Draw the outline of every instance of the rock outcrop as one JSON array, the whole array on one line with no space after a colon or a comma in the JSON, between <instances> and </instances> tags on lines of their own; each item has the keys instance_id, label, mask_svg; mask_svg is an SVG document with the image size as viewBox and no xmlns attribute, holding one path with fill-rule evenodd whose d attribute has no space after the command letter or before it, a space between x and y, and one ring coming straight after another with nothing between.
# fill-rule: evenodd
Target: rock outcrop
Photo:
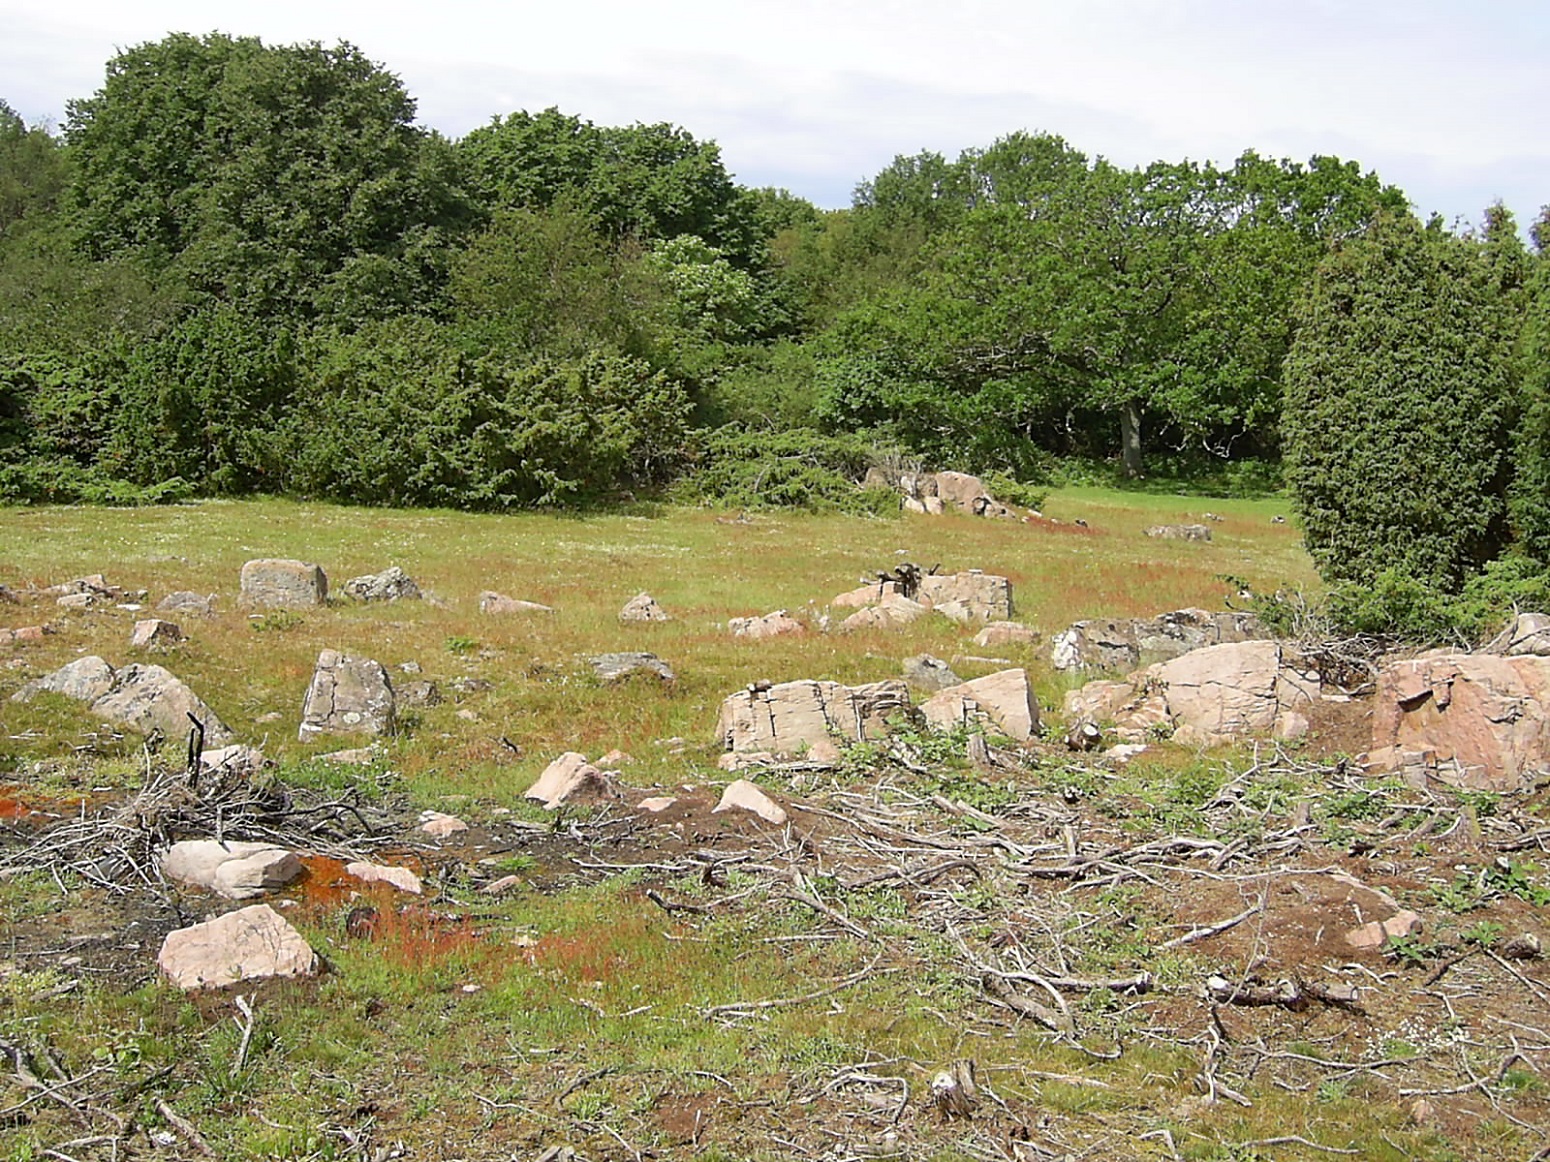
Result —
<instances>
[{"instance_id":1,"label":"rock outcrop","mask_svg":"<svg viewBox=\"0 0 1550 1162\"><path fill-rule=\"evenodd\" d=\"M762 683L724 699L718 720L717 737L726 750L742 755L765 754L782 758L829 762L838 760L840 744L880 737L888 731L888 717L911 713L908 688L903 681L891 680L851 688L836 682L804 680L771 685Z\"/></svg>"},{"instance_id":2,"label":"rock outcrop","mask_svg":"<svg viewBox=\"0 0 1550 1162\"><path fill-rule=\"evenodd\" d=\"M326 604L328 590L327 578L322 568L316 564L288 559L258 559L245 562L241 572L241 595L243 603L249 606L265 608L309 608Z\"/></svg>"},{"instance_id":3,"label":"rock outcrop","mask_svg":"<svg viewBox=\"0 0 1550 1162\"><path fill-rule=\"evenodd\" d=\"M1259 733L1285 738L1299 737L1308 730L1307 713L1320 694L1318 675L1274 641L1250 641L1205 647L1130 675L1125 681L1093 681L1066 696L1064 711L1068 721L1111 722L1115 736L1125 742L1142 742L1157 732L1170 731L1176 740L1193 745L1212 746Z\"/></svg>"},{"instance_id":4,"label":"rock outcrop","mask_svg":"<svg viewBox=\"0 0 1550 1162\"><path fill-rule=\"evenodd\" d=\"M391 734L395 726L395 695L386 671L376 660L348 656L333 650L322 650L304 701L299 736L301 742L310 742L323 734Z\"/></svg>"},{"instance_id":5,"label":"rock outcrop","mask_svg":"<svg viewBox=\"0 0 1550 1162\"><path fill-rule=\"evenodd\" d=\"M915 600L959 621L986 623L1011 620L1012 615L1012 585L1006 577L986 573L978 568L951 574L928 574L920 577Z\"/></svg>"},{"instance_id":6,"label":"rock outcrop","mask_svg":"<svg viewBox=\"0 0 1550 1162\"><path fill-rule=\"evenodd\" d=\"M1051 658L1056 669L1069 671L1088 670L1129 672L1145 661L1167 660L1212 645L1267 639L1270 633L1254 614L1240 611L1211 612L1200 609L1182 609L1146 619L1095 619L1077 622L1054 637Z\"/></svg>"},{"instance_id":7,"label":"rock outcrop","mask_svg":"<svg viewBox=\"0 0 1550 1162\"><path fill-rule=\"evenodd\" d=\"M860 609L843 620L838 627L841 632L852 632L868 630L890 630L904 627L927 615L930 611L925 605L896 593L888 593L880 604Z\"/></svg>"},{"instance_id":8,"label":"rock outcrop","mask_svg":"<svg viewBox=\"0 0 1550 1162\"><path fill-rule=\"evenodd\" d=\"M1494 791L1518 790L1550 762L1550 658L1531 654L1511 656L1438 652L1413 659L1389 662L1380 671L1374 696L1373 740L1367 763L1374 770L1398 770L1413 779L1431 776L1457 786Z\"/></svg>"},{"instance_id":9,"label":"rock outcrop","mask_svg":"<svg viewBox=\"0 0 1550 1162\"><path fill-rule=\"evenodd\" d=\"M319 959L300 934L267 904L256 904L168 934L157 957L160 970L177 987L188 990L204 987L218 987L247 980L316 975Z\"/></svg>"},{"instance_id":10,"label":"rock outcrop","mask_svg":"<svg viewBox=\"0 0 1550 1162\"><path fill-rule=\"evenodd\" d=\"M941 729L952 729L962 724L987 724L1018 742L1027 742L1037 733L1040 721L1037 703L1033 696L1025 670L1017 667L943 689L918 708L928 722Z\"/></svg>"},{"instance_id":11,"label":"rock outcrop","mask_svg":"<svg viewBox=\"0 0 1550 1162\"><path fill-rule=\"evenodd\" d=\"M160 665L133 664L116 670L101 658L89 655L23 687L13 698L19 701L28 701L39 692L49 692L87 702L90 713L145 735L157 732L164 738L181 739L189 732L189 714L203 723L206 744L224 745L232 740L232 733L217 716L189 687Z\"/></svg>"}]
</instances>

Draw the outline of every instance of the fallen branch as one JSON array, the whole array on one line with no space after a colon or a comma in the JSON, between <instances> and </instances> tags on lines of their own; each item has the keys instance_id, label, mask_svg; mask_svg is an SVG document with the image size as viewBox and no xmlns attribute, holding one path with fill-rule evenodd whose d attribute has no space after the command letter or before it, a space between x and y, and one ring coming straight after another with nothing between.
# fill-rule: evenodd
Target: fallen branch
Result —
<instances>
[{"instance_id":1,"label":"fallen branch","mask_svg":"<svg viewBox=\"0 0 1550 1162\"><path fill-rule=\"evenodd\" d=\"M796 1006L834 994L865 980L872 975L882 956L880 952L866 967L827 987L794 997L731 1003L714 1006L701 1010L703 1016L709 1018L726 1015L739 1015L757 1011ZM883 973L891 973L894 969L884 969Z\"/></svg>"}]
</instances>

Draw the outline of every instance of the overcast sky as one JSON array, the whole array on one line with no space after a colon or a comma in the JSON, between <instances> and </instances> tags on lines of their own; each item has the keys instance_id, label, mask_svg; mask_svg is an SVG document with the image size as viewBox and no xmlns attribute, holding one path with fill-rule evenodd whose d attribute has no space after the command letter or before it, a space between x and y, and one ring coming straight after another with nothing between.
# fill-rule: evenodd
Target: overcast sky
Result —
<instances>
[{"instance_id":1,"label":"overcast sky","mask_svg":"<svg viewBox=\"0 0 1550 1162\"><path fill-rule=\"evenodd\" d=\"M556 106L600 124L669 121L720 144L727 165L744 184L784 186L828 208L848 204L853 187L897 156L932 149L950 156L1018 129L1058 133L1078 148L1127 165L1185 158L1229 162L1245 149L1303 160L1318 152L1356 160L1405 190L1421 213L1477 221L1486 205L1500 198L1527 224L1550 199L1550 136L1540 119L1550 100L1550 2L1535 0L942 0L523 0L402 4L389 0L201 0L84 0L46 5L34 0L0 0L0 95L29 121L63 121L66 101L100 88L105 63L117 50L177 31L259 36L269 43L348 40L399 75L418 100L420 121L456 137L499 113Z\"/></svg>"}]
</instances>

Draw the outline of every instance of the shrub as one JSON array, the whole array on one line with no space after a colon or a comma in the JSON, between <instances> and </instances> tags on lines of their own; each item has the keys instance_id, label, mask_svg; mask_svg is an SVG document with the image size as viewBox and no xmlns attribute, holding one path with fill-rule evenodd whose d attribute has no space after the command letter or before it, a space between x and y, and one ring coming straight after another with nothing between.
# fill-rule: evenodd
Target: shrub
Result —
<instances>
[{"instance_id":1,"label":"shrub","mask_svg":"<svg viewBox=\"0 0 1550 1162\"><path fill-rule=\"evenodd\" d=\"M749 431L730 425L703 435L694 469L674 486L673 497L682 502L741 508L779 507L878 515L898 512L898 496L891 489L863 489L854 482L866 469L877 449L862 437L831 437L806 429L777 432Z\"/></svg>"},{"instance_id":2,"label":"shrub","mask_svg":"<svg viewBox=\"0 0 1550 1162\"><path fill-rule=\"evenodd\" d=\"M1286 362L1283 424L1287 477L1303 519L1307 545L1327 580L1365 582L1391 570L1424 586L1456 593L1466 578L1498 554L1507 541L1506 496L1510 466L1505 439L1512 401L1502 292L1474 242L1423 228L1411 218L1381 218L1365 235L1332 252L1319 269L1300 309L1300 328Z\"/></svg>"}]
</instances>

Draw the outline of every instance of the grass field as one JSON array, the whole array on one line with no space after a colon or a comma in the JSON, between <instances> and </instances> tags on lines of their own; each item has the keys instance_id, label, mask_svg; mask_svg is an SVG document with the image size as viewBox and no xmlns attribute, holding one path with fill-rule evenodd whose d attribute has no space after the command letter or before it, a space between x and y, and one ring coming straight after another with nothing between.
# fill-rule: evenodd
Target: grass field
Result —
<instances>
[{"instance_id":1,"label":"grass field","mask_svg":"<svg viewBox=\"0 0 1550 1162\"><path fill-rule=\"evenodd\" d=\"M1383 1017L1204 1004L1210 973L1250 981L1272 943L1264 928L1165 948L1180 931L1235 912L1293 863L1297 883L1337 865L1380 877L1350 850L1404 799L1403 788L1330 782L1318 755L1268 762L1168 748L1125 770L1083 765L1051 743L978 773L942 740L913 739L906 755L858 751L838 771L763 775L767 790L802 809L784 830L708 814L723 775L712 735L721 698L758 679L897 677L903 657L929 651L969 678L1005 664L973 660L972 630L932 618L901 631L739 643L725 621L782 607L815 624L830 597L903 560L1008 575L1019 619L1048 635L1083 617L1223 606L1234 576L1264 591L1318 586L1283 504L1068 489L1031 523L648 510L587 517L400 512L261 501L133 510L0 510L0 583L19 590L98 572L122 588L219 594L216 617L180 619L190 640L140 659L127 647L133 613L0 605L4 626L56 622L43 644L14 647L0 678L0 751L16 823L0 836L0 865L47 819L133 790L156 760L61 699L9 700L26 680L90 652L117 664L154 658L186 681L294 787L348 789L404 826L387 853L422 868L431 887L422 900L341 893L318 864L282 906L330 966L319 980L183 995L154 979L157 933L221 907L219 900L114 892L33 872L0 881L0 1155L21 1158L193 1157L304 1159L523 1159L760 1158L1528 1158L1542 1143L1546 1092L1533 1053L1496 1068L1502 1039L1419 998L1426 969L1369 961ZM301 698L321 648L418 665L448 698L413 714L370 768L332 768L315 757L355 741L297 742ZM399 564L433 599L254 618L237 606L238 570L253 557L294 557L322 564L336 590L350 577ZM1029 878L1026 865L1043 850L1111 850L1183 833L1256 853L1242 874L1194 876L1170 867L1070 884ZM630 787L680 795L680 809L652 822L615 808L546 815L521 796L552 757L620 748L634 758L622 771ZM680 680L602 686L584 664L590 653L645 649L671 662ZM956 1059L974 1059L983 1091L973 1118L946 1118L929 1100L933 1076ZM1442 917L1434 943L1478 921L1539 924L1537 905L1501 892ZM996 653L1028 670L1051 717L1066 686L1040 649ZM455 812L475 830L445 846L416 837L412 820L424 808ZM1500 1000L1509 980L1471 980L1475 999L1547 1039L1545 1024ZM554 614L482 616L476 605L484 589L553 606ZM1211 544L1149 540L1148 525L1206 520ZM625 626L617 611L645 590L674 620ZM1279 972L1325 972L1323 925ZM1304 848L1275 848L1301 805L1319 830ZM1141 973L1153 983L1144 998L1092 983ZM346 913L368 904L378 915L370 939L350 934ZM1420 1117L1402 1089L1446 1091L1463 1083ZM1426 866L1447 883L1456 853L1438 840ZM1036 981L1059 976L1088 982L1067 997L1044 995ZM1024 999L987 1005L987 972ZM524 886L498 898L478 888L510 871ZM1427 873L1380 873L1425 894ZM1240 774L1246 800L1216 801Z\"/></svg>"}]
</instances>

